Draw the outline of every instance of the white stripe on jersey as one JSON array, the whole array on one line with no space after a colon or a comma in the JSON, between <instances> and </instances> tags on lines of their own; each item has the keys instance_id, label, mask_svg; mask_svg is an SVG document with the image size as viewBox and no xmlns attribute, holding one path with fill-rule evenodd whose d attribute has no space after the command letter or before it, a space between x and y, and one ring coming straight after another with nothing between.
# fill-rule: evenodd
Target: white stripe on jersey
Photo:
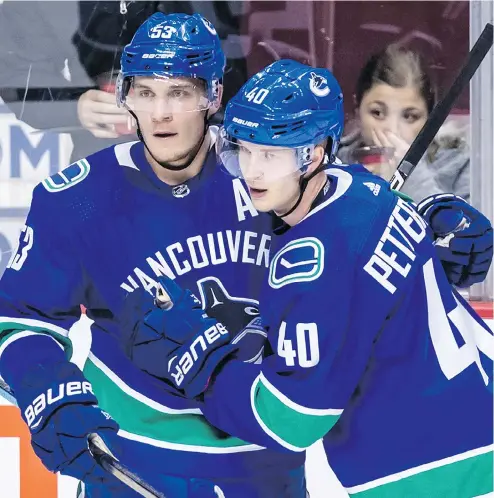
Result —
<instances>
[{"instance_id":1,"label":"white stripe on jersey","mask_svg":"<svg viewBox=\"0 0 494 498\"><path fill-rule=\"evenodd\" d=\"M54 338L51 335L42 333L43 332L37 332L25 330L26 331L21 331L12 335L1 344L0 349L0 357L9 345L18 340L31 336L43 336L47 337L51 339L63 350L63 346Z\"/></svg>"}]
</instances>

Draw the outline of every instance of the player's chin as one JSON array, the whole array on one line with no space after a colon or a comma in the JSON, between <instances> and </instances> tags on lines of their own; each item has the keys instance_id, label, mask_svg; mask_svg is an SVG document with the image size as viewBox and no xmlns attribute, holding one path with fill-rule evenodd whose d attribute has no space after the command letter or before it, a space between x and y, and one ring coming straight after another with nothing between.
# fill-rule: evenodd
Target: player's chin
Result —
<instances>
[{"instance_id":1,"label":"player's chin","mask_svg":"<svg viewBox=\"0 0 494 498\"><path fill-rule=\"evenodd\" d=\"M188 162L189 155L187 150L183 150L176 148L171 149L161 147L160 149L159 147L154 149L156 151L155 158L162 164L167 164L171 166L179 167ZM151 150L153 153L153 148Z\"/></svg>"},{"instance_id":2,"label":"player's chin","mask_svg":"<svg viewBox=\"0 0 494 498\"><path fill-rule=\"evenodd\" d=\"M267 197L261 198L255 198L251 197L252 203L255 209L260 212L269 212L275 209L275 204L269 197L269 195L265 196Z\"/></svg>"}]
</instances>

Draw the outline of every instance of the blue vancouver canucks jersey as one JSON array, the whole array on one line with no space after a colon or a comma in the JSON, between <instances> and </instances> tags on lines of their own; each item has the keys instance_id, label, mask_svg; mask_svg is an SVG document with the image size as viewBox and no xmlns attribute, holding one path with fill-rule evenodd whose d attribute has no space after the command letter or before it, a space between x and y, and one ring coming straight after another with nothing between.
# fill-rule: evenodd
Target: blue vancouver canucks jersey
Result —
<instances>
[{"instance_id":1,"label":"blue vancouver canucks jersey","mask_svg":"<svg viewBox=\"0 0 494 498\"><path fill-rule=\"evenodd\" d=\"M336 168L329 170L329 182L305 219L294 227L281 227L273 238L269 275L259 303L273 353L259 366L233 361L223 367L205 398L203 412L211 422L223 430L262 445L299 453L322 437L330 465L351 496L375 498L469 498L493 491L493 413L492 380L494 345L493 334L448 282L425 224L412 205L396 197L385 184L368 173Z\"/></svg>"},{"instance_id":2,"label":"blue vancouver canucks jersey","mask_svg":"<svg viewBox=\"0 0 494 498\"><path fill-rule=\"evenodd\" d=\"M30 335L45 337L48 349L55 338L73 359L82 359L84 374L92 384L100 406L120 423L123 449L136 461L165 474L211 478L265 474L277 468L295 468L303 463L303 455L287 455L262 448L218 431L208 423L195 403L169 394L151 382L149 376L132 365L119 347L115 317L120 313L125 296L136 289L155 292L157 276L167 275L202 298L206 308L209 302L226 306L246 297L250 307L258 298L262 281L268 267L271 232L271 219L256 212L240 180L232 178L217 167L214 152L210 153L200 174L182 185L171 187L158 180L145 157L143 143L131 141L108 148L76 163L38 185L34 192L31 209L20 239L19 247L0 283L0 374L8 379L8 367L1 357L15 340L22 340L28 350ZM80 317L80 305L86 306L88 317L94 320L91 333L71 327Z\"/></svg>"}]
</instances>

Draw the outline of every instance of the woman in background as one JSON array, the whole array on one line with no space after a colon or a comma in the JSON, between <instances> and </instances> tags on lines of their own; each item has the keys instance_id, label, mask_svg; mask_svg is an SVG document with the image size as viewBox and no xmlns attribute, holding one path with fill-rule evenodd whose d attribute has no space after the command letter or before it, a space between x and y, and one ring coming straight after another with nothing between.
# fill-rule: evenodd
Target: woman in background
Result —
<instances>
[{"instance_id":1,"label":"woman in background","mask_svg":"<svg viewBox=\"0 0 494 498\"><path fill-rule=\"evenodd\" d=\"M417 53L392 44L386 50L370 57L361 70L357 83L355 96L357 117L357 129L342 140L338 156L344 163L361 162L373 172L389 179L425 122L435 103L435 93L423 59ZM454 123L450 122L443 126L405 185L402 191L415 199L421 199L435 193L452 192L468 200L470 193L469 168L469 153L466 133L455 129Z\"/></svg>"}]
</instances>

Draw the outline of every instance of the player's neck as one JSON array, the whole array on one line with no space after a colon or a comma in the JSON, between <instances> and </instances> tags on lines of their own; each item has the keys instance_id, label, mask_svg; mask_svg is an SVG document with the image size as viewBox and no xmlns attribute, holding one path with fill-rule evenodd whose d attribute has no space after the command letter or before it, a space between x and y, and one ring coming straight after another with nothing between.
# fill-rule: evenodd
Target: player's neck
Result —
<instances>
[{"instance_id":1,"label":"player's neck","mask_svg":"<svg viewBox=\"0 0 494 498\"><path fill-rule=\"evenodd\" d=\"M321 171L310 180L304 192L301 202L294 211L287 216L283 218L284 222L291 226L293 226L301 222L303 218L307 215L310 210L312 204L319 193L323 188L327 181L327 176L325 172Z\"/></svg>"},{"instance_id":2,"label":"player's neck","mask_svg":"<svg viewBox=\"0 0 494 498\"><path fill-rule=\"evenodd\" d=\"M206 159L209 150L211 138L209 133L207 133L203 142L199 150L193 160L188 167L183 170L177 171L170 170L163 167L153 159L146 149L145 151L146 157L157 177L163 182L171 186L179 185L196 176L200 173Z\"/></svg>"}]
</instances>

